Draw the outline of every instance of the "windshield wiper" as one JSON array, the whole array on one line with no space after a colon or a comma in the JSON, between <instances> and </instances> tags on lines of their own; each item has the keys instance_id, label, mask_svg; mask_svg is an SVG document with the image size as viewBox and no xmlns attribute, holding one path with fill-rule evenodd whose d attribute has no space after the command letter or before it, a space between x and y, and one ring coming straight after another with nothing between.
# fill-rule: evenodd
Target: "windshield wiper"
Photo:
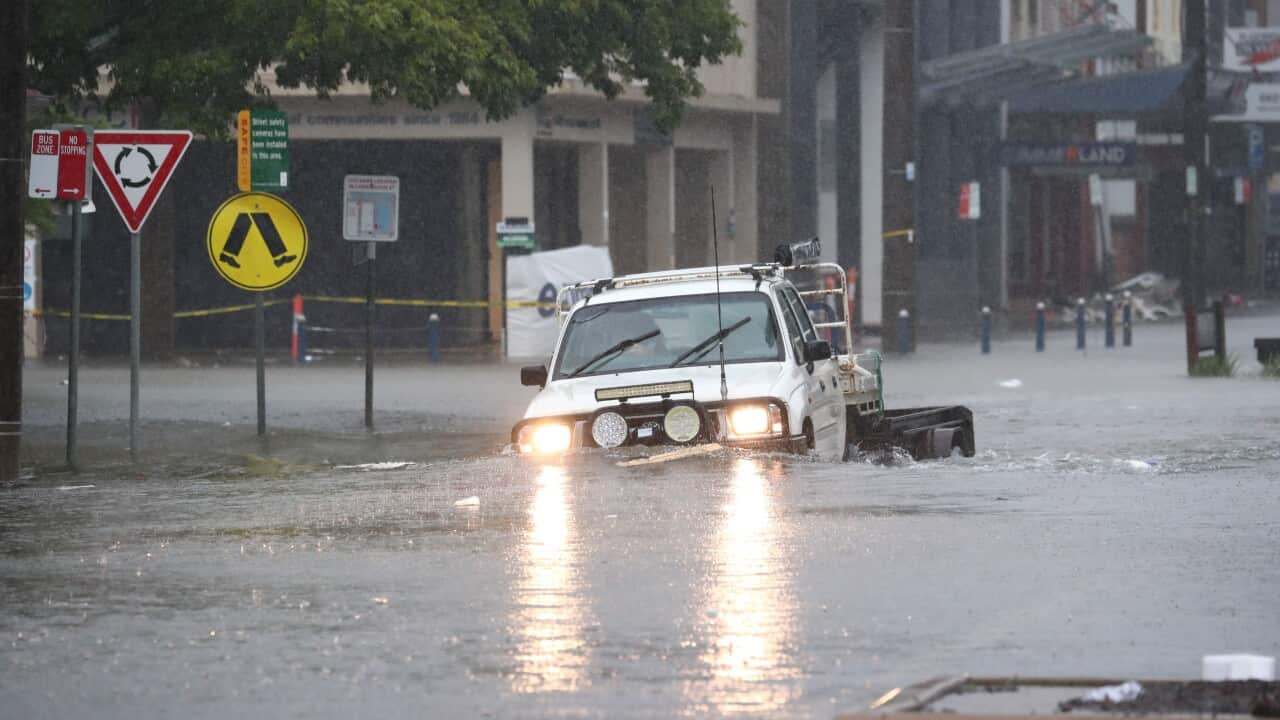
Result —
<instances>
[{"instance_id":1,"label":"windshield wiper","mask_svg":"<svg viewBox=\"0 0 1280 720\"><path fill-rule=\"evenodd\" d=\"M748 316L714 334L696 345L684 353L667 367L675 368L692 355L693 361L697 361L713 348L716 342L721 340L747 323L752 319Z\"/></svg>"},{"instance_id":2,"label":"windshield wiper","mask_svg":"<svg viewBox=\"0 0 1280 720\"><path fill-rule=\"evenodd\" d=\"M577 368L565 375L571 377L575 376L604 359L614 356L639 343L660 335L660 330L656 329L642 335L626 339L619 342L594 356Z\"/></svg>"}]
</instances>

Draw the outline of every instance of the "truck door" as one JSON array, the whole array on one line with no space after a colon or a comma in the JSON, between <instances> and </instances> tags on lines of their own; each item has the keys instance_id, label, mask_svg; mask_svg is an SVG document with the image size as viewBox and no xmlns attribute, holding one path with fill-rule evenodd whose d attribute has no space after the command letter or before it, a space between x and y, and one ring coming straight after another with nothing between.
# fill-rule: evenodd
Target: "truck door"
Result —
<instances>
[{"instance_id":1,"label":"truck door","mask_svg":"<svg viewBox=\"0 0 1280 720\"><path fill-rule=\"evenodd\" d=\"M809 416L813 424L815 448L824 455L842 456L845 442L845 416L842 391L839 390L837 361L833 358L811 363L804 362L804 343L820 339L796 290L789 284L779 286L778 297L785 310L784 315L793 350L793 354L805 377L807 402L810 409Z\"/></svg>"}]
</instances>

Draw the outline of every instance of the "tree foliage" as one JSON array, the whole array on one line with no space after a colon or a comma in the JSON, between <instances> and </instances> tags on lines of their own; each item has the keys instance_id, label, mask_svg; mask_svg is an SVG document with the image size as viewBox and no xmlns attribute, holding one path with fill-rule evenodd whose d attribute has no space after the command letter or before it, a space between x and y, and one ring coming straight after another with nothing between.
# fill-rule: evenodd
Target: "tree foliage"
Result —
<instances>
[{"instance_id":1,"label":"tree foliage","mask_svg":"<svg viewBox=\"0 0 1280 720\"><path fill-rule=\"evenodd\" d=\"M286 87L310 87L323 97L348 82L367 83L375 102L398 96L416 107L430 108L467 93L498 120L539 99L569 71L613 99L631 82L642 83L660 127L670 128L679 122L687 100L703 92L695 70L742 50L736 33L740 25L727 0L271 0L43 0L32 4L30 51L32 86L57 97L94 96L110 109L134 100L151 103L160 124L188 127L210 135L226 135L229 114L242 107L270 104L267 89L257 79L261 70L275 66L277 82Z\"/></svg>"}]
</instances>

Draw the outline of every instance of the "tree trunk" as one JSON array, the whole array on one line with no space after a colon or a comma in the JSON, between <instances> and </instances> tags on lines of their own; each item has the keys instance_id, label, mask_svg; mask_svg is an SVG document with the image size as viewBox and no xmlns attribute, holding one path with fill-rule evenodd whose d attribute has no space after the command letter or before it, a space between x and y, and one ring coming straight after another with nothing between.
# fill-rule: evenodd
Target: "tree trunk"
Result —
<instances>
[{"instance_id":1,"label":"tree trunk","mask_svg":"<svg viewBox=\"0 0 1280 720\"><path fill-rule=\"evenodd\" d=\"M22 214L24 163L27 152L23 129L27 127L27 0L0 3L0 483L11 483L18 479L18 450L22 436L22 259L23 239L26 235Z\"/></svg>"},{"instance_id":2,"label":"tree trunk","mask_svg":"<svg viewBox=\"0 0 1280 720\"><path fill-rule=\"evenodd\" d=\"M14 482L18 478L22 414L23 294L22 252L25 234L23 211L26 108L26 50L27 0L0 2L0 483Z\"/></svg>"},{"instance_id":3,"label":"tree trunk","mask_svg":"<svg viewBox=\"0 0 1280 720\"><path fill-rule=\"evenodd\" d=\"M143 228L141 265L142 281L141 354L148 360L167 360L173 357L175 346L175 334L174 313L176 309L176 296L174 266L174 242L176 203L172 188L167 188L168 192L162 193ZM160 110L152 101L141 101L140 123L143 129L159 129Z\"/></svg>"}]
</instances>

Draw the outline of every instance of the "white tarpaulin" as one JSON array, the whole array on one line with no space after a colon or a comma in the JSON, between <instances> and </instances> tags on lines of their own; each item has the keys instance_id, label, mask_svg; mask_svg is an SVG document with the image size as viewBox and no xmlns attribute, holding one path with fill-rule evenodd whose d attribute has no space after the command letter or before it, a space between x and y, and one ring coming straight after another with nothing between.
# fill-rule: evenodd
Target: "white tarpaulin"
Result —
<instances>
[{"instance_id":1,"label":"white tarpaulin","mask_svg":"<svg viewBox=\"0 0 1280 720\"><path fill-rule=\"evenodd\" d=\"M554 303L560 288L580 281L611 277L613 273L608 248L580 244L574 247L509 257L507 272L507 297L509 301L526 301ZM558 331L555 309L550 307L532 308L507 308L507 353L509 357L549 357L553 350Z\"/></svg>"}]
</instances>

